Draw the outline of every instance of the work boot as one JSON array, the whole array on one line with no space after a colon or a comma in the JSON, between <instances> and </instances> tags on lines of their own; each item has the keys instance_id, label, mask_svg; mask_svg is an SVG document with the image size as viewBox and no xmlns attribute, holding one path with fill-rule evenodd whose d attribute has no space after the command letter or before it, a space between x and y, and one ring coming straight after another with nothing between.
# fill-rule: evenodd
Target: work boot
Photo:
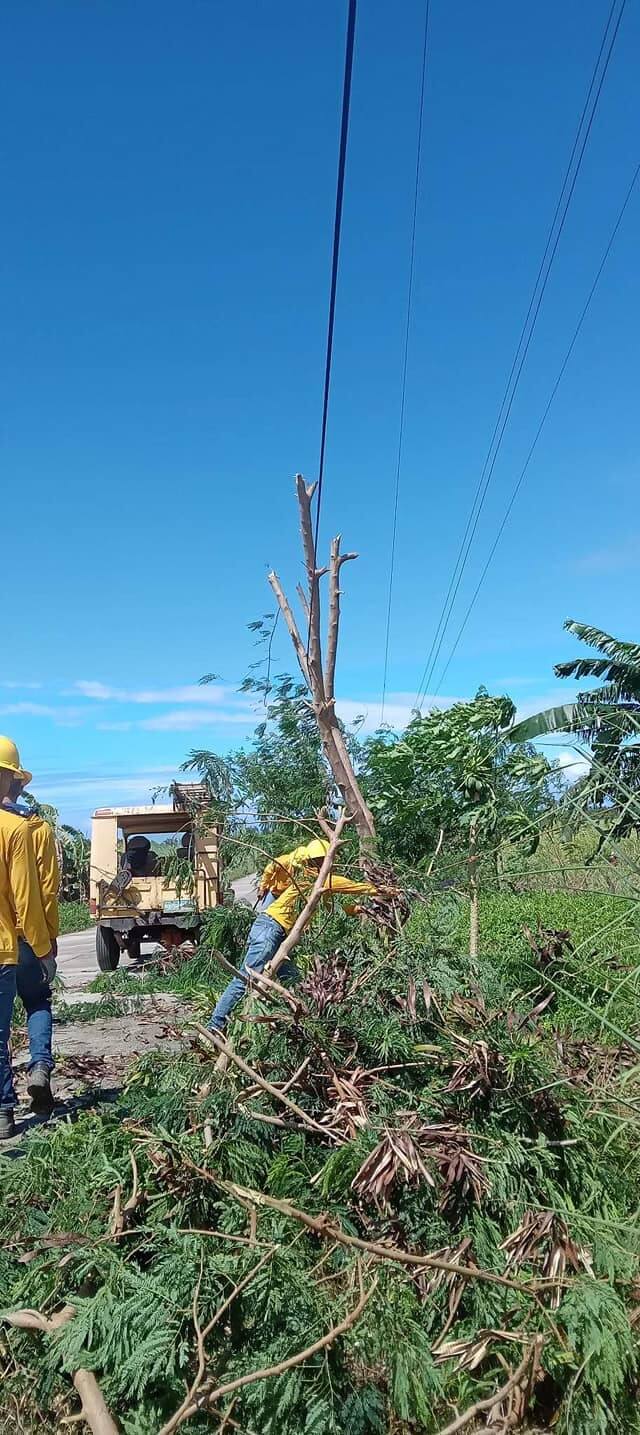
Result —
<instances>
[{"instance_id":1,"label":"work boot","mask_svg":"<svg viewBox=\"0 0 640 1435\"><path fill-rule=\"evenodd\" d=\"M27 1085L27 1090L32 1102L32 1107L35 1112L42 1114L49 1113L52 1109L54 1104L51 1089L49 1068L43 1063L37 1063L30 1069Z\"/></svg>"},{"instance_id":2,"label":"work boot","mask_svg":"<svg viewBox=\"0 0 640 1435\"><path fill-rule=\"evenodd\" d=\"M0 1111L0 1141L8 1140L15 1136L16 1132L13 1109L4 1109Z\"/></svg>"}]
</instances>

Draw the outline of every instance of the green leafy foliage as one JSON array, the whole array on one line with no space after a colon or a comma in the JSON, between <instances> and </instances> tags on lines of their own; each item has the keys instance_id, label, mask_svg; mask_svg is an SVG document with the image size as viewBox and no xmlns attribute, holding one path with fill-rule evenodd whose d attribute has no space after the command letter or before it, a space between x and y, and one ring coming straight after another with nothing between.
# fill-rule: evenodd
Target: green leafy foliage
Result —
<instances>
[{"instance_id":1,"label":"green leafy foliage","mask_svg":"<svg viewBox=\"0 0 640 1435\"><path fill-rule=\"evenodd\" d=\"M75 1408L69 1374L81 1364L93 1369L124 1432L156 1434L180 1403L196 1371L195 1309L202 1328L243 1278L254 1275L206 1340L209 1389L284 1361L319 1338L353 1309L361 1286L379 1282L359 1321L340 1339L302 1365L238 1389L231 1414L243 1429L282 1435L367 1435L402 1429L435 1432L459 1409L498 1388L517 1359L504 1331L525 1341L542 1333L545 1380L533 1396L532 1423L574 1433L633 1431L636 1380L635 1283L639 1277L640 1148L634 1107L640 1095L640 1061L600 1026L603 971L615 959L620 980L633 970L637 921L631 903L616 946L606 927L623 903L534 894L487 898L478 960L470 964L461 925L461 903L449 895L415 908L408 926L390 944L337 916L308 933L306 950L335 962L337 948L348 962L351 993L321 1012L307 993L308 1013L292 1023L286 1007L256 1005L233 1030L236 1047L254 1070L281 1085L295 1078L306 1055L312 1059L290 1092L304 1112L341 1134L337 1144L304 1125L234 1068L216 1079L211 1057L198 1049L173 1058L155 1052L135 1065L119 1103L32 1136L21 1161L0 1160L4 1239L0 1260L2 1306L53 1310L70 1301L77 1315L54 1339L7 1330L3 1401L18 1391L39 1411L38 1428L54 1430ZM489 1274L507 1273L505 1245L524 1223L553 1217L556 1224L509 1269L516 1289L396 1264L319 1237L288 1215L258 1202L253 1236L249 1202L226 1189L225 1181L340 1223L345 1233L421 1253L446 1253ZM355 1178L386 1137L411 1132L430 1178L396 1175L383 1200ZM572 928L572 945L551 961L537 957L521 929ZM487 1330L500 1332L472 1369L437 1349L450 1310L454 1309L446 1339L475 1347ZM477 1190L454 1177L438 1143L444 1129L456 1152L471 1152L482 1173ZM243 918L232 911L212 917L207 940L230 953L240 950ZM532 1301L526 1283L539 1278L553 1253L566 1261L555 1310L547 1293ZM569 997L531 1017L534 989L549 982L565 962ZM201 996L220 971L206 946L191 962L191 990ZM115 1190L124 1202L133 1190L133 1155L140 1193L123 1236L113 1229ZM628 982L624 1023L630 1036L639 1027L639 992ZM206 1431L229 1404L223 1399L218 1416L205 1410L184 1424L187 1435ZM584 1041L574 994L593 1007L595 1035ZM353 1082L365 1123L351 1125L354 1109L334 1080Z\"/></svg>"},{"instance_id":2,"label":"green leafy foliage","mask_svg":"<svg viewBox=\"0 0 640 1435\"><path fill-rule=\"evenodd\" d=\"M365 745L363 784L387 853L419 866L432 856L441 830L444 835L444 852L447 856L466 847L472 825L479 850L505 840L535 842L541 816L549 809L553 790L552 770L546 760L532 748L514 747L507 739L515 708L508 697L491 697L482 689L471 702L457 703L445 711L434 710L423 717L417 714L402 735L378 734Z\"/></svg>"},{"instance_id":3,"label":"green leafy foliage","mask_svg":"<svg viewBox=\"0 0 640 1435\"><path fill-rule=\"evenodd\" d=\"M577 795L582 813L600 811L600 845L622 838L640 828L640 645L622 641L598 629L569 619L565 624L566 629L602 656L580 657L555 666L557 677L579 680L593 678L601 680L601 686L580 693L576 702L538 714L511 730L512 741L519 742L560 729L577 734L589 749L590 771L580 784Z\"/></svg>"},{"instance_id":4,"label":"green leafy foliage","mask_svg":"<svg viewBox=\"0 0 640 1435\"><path fill-rule=\"evenodd\" d=\"M62 934L78 932L89 928L94 924L90 914L88 904L82 901L67 902L63 901L59 903L60 921L60 933Z\"/></svg>"}]
</instances>

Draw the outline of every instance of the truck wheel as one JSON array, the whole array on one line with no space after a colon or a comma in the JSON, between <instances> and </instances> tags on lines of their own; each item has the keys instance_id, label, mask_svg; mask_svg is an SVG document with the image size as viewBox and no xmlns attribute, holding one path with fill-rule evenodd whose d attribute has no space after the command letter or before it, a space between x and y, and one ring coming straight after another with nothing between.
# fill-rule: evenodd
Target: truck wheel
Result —
<instances>
[{"instance_id":1,"label":"truck wheel","mask_svg":"<svg viewBox=\"0 0 640 1435\"><path fill-rule=\"evenodd\" d=\"M106 972L115 971L118 966L120 958L120 947L114 931L109 927L99 926L96 930L96 951L98 965L101 971Z\"/></svg>"}]
</instances>

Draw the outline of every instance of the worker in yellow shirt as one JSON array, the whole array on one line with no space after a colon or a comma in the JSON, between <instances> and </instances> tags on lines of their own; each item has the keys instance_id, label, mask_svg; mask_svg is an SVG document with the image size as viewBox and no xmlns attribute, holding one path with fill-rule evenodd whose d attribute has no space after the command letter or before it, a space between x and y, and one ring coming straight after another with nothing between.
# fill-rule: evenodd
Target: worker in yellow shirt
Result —
<instances>
[{"instance_id":1,"label":"worker in yellow shirt","mask_svg":"<svg viewBox=\"0 0 640 1435\"><path fill-rule=\"evenodd\" d=\"M26 818L12 810L11 793L18 778L22 787L24 779L17 750L11 740L0 736L0 1141L10 1138L15 1133L14 1110L16 1103L9 1053L11 1022L18 985L18 930L29 948L35 965L26 1000L33 1070L33 1055L46 1061L46 1020L40 998L40 989L49 988L48 962L52 955L52 941L44 912L30 826Z\"/></svg>"},{"instance_id":2,"label":"worker in yellow shirt","mask_svg":"<svg viewBox=\"0 0 640 1435\"><path fill-rule=\"evenodd\" d=\"M270 906L275 897L280 896L295 879L295 874L304 868L305 864L322 861L328 850L328 842L323 839L313 839L310 843L301 845L290 852L281 854L268 863L261 876L258 888L258 896L263 902L263 910Z\"/></svg>"},{"instance_id":3,"label":"worker in yellow shirt","mask_svg":"<svg viewBox=\"0 0 640 1435\"><path fill-rule=\"evenodd\" d=\"M240 969L241 973L261 973L277 952L285 937L291 929L322 864L329 844L319 840L309 846L316 849L311 855L306 855L300 864L292 868L293 879L274 899L267 910L257 915L250 930L247 949ZM240 975L231 981L221 996L209 1021L209 1029L222 1033L232 1011L245 995L247 987L246 981ZM328 897L335 895L373 895L377 889L370 883L356 881L331 873L322 891ZM278 980L285 983L295 980L299 974L293 962L286 960L278 971Z\"/></svg>"},{"instance_id":4,"label":"worker in yellow shirt","mask_svg":"<svg viewBox=\"0 0 640 1435\"><path fill-rule=\"evenodd\" d=\"M60 876L55 837L50 824L37 811L18 804L18 798L32 780L32 773L22 769L12 783L8 798L4 800L3 807L28 820L33 845L44 913L51 940L51 953L45 962L37 958L23 934L18 930L18 950L17 993L25 1007L30 1050L30 1062L27 1087L35 1111L44 1115L52 1110L51 1074L54 1064L52 1049L52 983L56 973L57 941L59 933L59 910L58 899Z\"/></svg>"}]
</instances>

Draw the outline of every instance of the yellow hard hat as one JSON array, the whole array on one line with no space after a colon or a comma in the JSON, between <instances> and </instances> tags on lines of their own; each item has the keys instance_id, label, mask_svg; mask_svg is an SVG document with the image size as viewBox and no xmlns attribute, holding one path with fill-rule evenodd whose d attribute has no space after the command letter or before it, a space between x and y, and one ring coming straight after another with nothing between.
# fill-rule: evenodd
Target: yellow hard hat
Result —
<instances>
[{"instance_id":1,"label":"yellow hard hat","mask_svg":"<svg viewBox=\"0 0 640 1435\"><path fill-rule=\"evenodd\" d=\"M307 845L306 852L306 856L308 860L315 859L325 859L329 848L329 843L324 839L314 839Z\"/></svg>"},{"instance_id":2,"label":"yellow hard hat","mask_svg":"<svg viewBox=\"0 0 640 1435\"><path fill-rule=\"evenodd\" d=\"M15 743L7 737L0 735L0 768L6 769L14 773L18 776L22 776L23 771L21 767L19 753Z\"/></svg>"}]
</instances>

